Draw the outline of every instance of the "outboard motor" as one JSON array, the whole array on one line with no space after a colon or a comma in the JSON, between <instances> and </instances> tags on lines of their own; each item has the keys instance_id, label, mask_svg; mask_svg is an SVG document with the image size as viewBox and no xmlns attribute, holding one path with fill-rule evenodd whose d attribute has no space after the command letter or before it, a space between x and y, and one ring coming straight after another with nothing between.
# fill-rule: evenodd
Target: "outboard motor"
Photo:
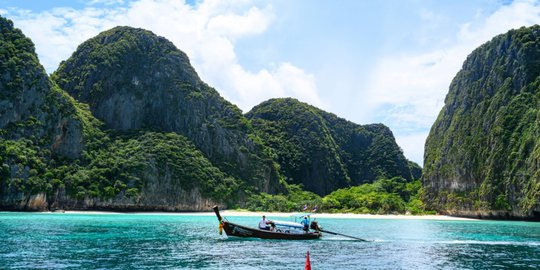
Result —
<instances>
[{"instance_id":1,"label":"outboard motor","mask_svg":"<svg viewBox=\"0 0 540 270\"><path fill-rule=\"evenodd\" d=\"M319 231L320 229L320 228L317 221L312 221L310 225L310 228L313 230Z\"/></svg>"}]
</instances>

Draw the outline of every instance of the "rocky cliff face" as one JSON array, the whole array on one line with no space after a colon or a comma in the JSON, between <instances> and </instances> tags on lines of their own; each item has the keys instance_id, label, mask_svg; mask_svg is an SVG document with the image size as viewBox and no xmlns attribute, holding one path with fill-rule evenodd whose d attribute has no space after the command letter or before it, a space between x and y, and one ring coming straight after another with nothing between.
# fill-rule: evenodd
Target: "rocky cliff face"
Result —
<instances>
[{"instance_id":1,"label":"rocky cliff face","mask_svg":"<svg viewBox=\"0 0 540 270\"><path fill-rule=\"evenodd\" d=\"M96 117L104 121L108 128L123 131L146 129L168 132L176 132L189 138L209 159L215 165L225 172L246 181L261 191L273 193L280 190L279 175L271 159L263 150L264 146L251 139L254 136L240 110L235 106L225 100L213 89L200 80L185 54L179 50L169 41L146 30L127 27L116 27L82 43L67 61L63 62L53 76L58 85L69 93L79 101L89 104L92 112Z\"/></svg>"},{"instance_id":2,"label":"rocky cliff face","mask_svg":"<svg viewBox=\"0 0 540 270\"><path fill-rule=\"evenodd\" d=\"M289 183L302 184L308 190L323 196L339 188L371 182L381 177L389 178L396 176L401 176L409 180L412 176L407 161L396 143L391 131L385 125L377 124L361 126L353 123L294 99L273 99L265 102L253 108L247 115L262 138L276 153L277 159Z\"/></svg>"},{"instance_id":3,"label":"rocky cliff face","mask_svg":"<svg viewBox=\"0 0 540 270\"><path fill-rule=\"evenodd\" d=\"M14 28L12 22L0 17L0 165L0 208L4 205L17 204L23 205L23 209L28 205L40 209L43 205L43 198L29 192L31 188L41 175L42 171L53 158L61 158L76 159L84 148L84 139L82 135L82 123L76 112L76 109L67 96L52 83L39 63L32 42L22 34L20 30Z\"/></svg>"},{"instance_id":4,"label":"rocky cliff face","mask_svg":"<svg viewBox=\"0 0 540 270\"><path fill-rule=\"evenodd\" d=\"M280 190L279 174L272 160L263 153L264 146L253 141L246 120L237 108L221 98L216 91L200 81L185 55L174 47L171 43L144 30L122 27L113 29L81 45L79 49L54 75L54 80L85 104L77 101L49 79L37 59L33 45L10 21L0 18L1 31L0 44L0 147L0 209L21 210L72 209L191 211L207 210L214 204L225 206L241 202L240 197L245 190L272 192Z\"/></svg>"},{"instance_id":5,"label":"rocky cliff face","mask_svg":"<svg viewBox=\"0 0 540 270\"><path fill-rule=\"evenodd\" d=\"M79 171L66 179L64 188L60 188L47 199L51 208L74 209L93 209L127 211L207 211L215 204L223 206L227 203L236 203L240 181L229 177L212 165L196 147L187 138L174 133L142 132L135 135L130 135L117 138L104 149L91 151L92 159L82 161L90 163L87 168ZM85 177L92 178L93 185L99 185L97 189L84 184Z\"/></svg>"},{"instance_id":6,"label":"rocky cliff face","mask_svg":"<svg viewBox=\"0 0 540 270\"><path fill-rule=\"evenodd\" d=\"M75 108L49 80L44 70L40 64L35 53L34 46L30 39L26 38L20 30L14 28L12 22L0 17L0 68L0 129L4 130L3 138L8 137L12 139L18 139L31 136L41 139L41 145L56 153L73 158L78 156L83 146L80 130L82 126L74 113Z\"/></svg>"},{"instance_id":7,"label":"rocky cliff face","mask_svg":"<svg viewBox=\"0 0 540 270\"><path fill-rule=\"evenodd\" d=\"M407 163L388 128L380 124L360 126L295 100L287 99L266 101L248 114L253 124L236 107L225 100L213 89L200 80L186 56L168 41L145 30L126 27L118 27L102 33L80 45L76 52L49 78L39 63L32 43L9 21L0 17L0 209L21 210L74 209L188 211L207 210L214 204L223 206L241 204L246 194L260 192L275 193L285 191L277 159L290 183L302 183L310 190L326 194L338 188L372 181L379 177L402 176L410 180L411 174Z\"/></svg>"},{"instance_id":8,"label":"rocky cliff face","mask_svg":"<svg viewBox=\"0 0 540 270\"><path fill-rule=\"evenodd\" d=\"M432 128L426 143L423 177L427 203L439 211L457 215L474 216L520 218L540 218L540 180L539 176L540 140L538 140L540 115L539 93L540 89L540 26L534 26L530 28L521 28L496 37L471 53L452 82L444 106Z\"/></svg>"}]
</instances>

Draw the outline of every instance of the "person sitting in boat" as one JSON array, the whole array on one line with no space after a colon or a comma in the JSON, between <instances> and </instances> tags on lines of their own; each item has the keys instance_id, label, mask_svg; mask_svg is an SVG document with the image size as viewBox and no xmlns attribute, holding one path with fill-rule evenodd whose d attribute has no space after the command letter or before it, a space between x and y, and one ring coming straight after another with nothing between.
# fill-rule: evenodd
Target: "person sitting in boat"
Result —
<instances>
[{"instance_id":1,"label":"person sitting in boat","mask_svg":"<svg viewBox=\"0 0 540 270\"><path fill-rule=\"evenodd\" d=\"M309 225L310 223L307 217L308 216L304 216L304 217L300 223L304 226L303 229L306 232L310 231L309 230Z\"/></svg>"},{"instance_id":2,"label":"person sitting in boat","mask_svg":"<svg viewBox=\"0 0 540 270\"><path fill-rule=\"evenodd\" d=\"M266 220L265 214L264 216L263 214L262 219L259 223L259 229L264 230L270 230L270 226L267 224L270 224L270 221Z\"/></svg>"},{"instance_id":3,"label":"person sitting in boat","mask_svg":"<svg viewBox=\"0 0 540 270\"><path fill-rule=\"evenodd\" d=\"M270 231L276 231L276 224L272 221L270 220L268 221L270 226Z\"/></svg>"}]
</instances>

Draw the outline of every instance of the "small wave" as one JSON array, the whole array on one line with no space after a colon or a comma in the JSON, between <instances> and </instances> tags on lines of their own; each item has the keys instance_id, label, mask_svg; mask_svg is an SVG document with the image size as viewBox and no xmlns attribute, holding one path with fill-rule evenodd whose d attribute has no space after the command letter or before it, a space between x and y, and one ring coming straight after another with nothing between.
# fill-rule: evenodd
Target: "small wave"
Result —
<instances>
[{"instance_id":1,"label":"small wave","mask_svg":"<svg viewBox=\"0 0 540 270\"><path fill-rule=\"evenodd\" d=\"M523 241L522 242L518 241L492 241L470 240L440 240L428 241L430 240L424 241L420 240L416 241L406 240L384 239L371 239L370 242L375 242L379 243L384 242L393 242L408 243L412 243L423 244L421 243L430 244L444 244L453 245L451 244L460 245L500 245L519 246L523 246L540 247L540 242L536 241L529 242ZM344 238L343 239L339 238L335 238L331 240L348 240ZM325 240L330 240L329 238Z\"/></svg>"},{"instance_id":2,"label":"small wave","mask_svg":"<svg viewBox=\"0 0 540 270\"><path fill-rule=\"evenodd\" d=\"M540 242L530 242L508 241L490 241L470 240L452 240L448 241L437 241L433 243L450 244L466 244L487 245L505 245L524 246L540 246Z\"/></svg>"},{"instance_id":3,"label":"small wave","mask_svg":"<svg viewBox=\"0 0 540 270\"><path fill-rule=\"evenodd\" d=\"M359 240L349 238L341 237L334 237L330 238L328 237L324 237L326 238L322 238L322 240L327 241L357 241Z\"/></svg>"},{"instance_id":4,"label":"small wave","mask_svg":"<svg viewBox=\"0 0 540 270\"><path fill-rule=\"evenodd\" d=\"M349 238L343 237L322 237L324 238L320 238L324 241L342 241L359 242L381 242L384 240L378 240L380 239L375 240L371 239L365 239L365 241L363 241L356 239Z\"/></svg>"}]
</instances>

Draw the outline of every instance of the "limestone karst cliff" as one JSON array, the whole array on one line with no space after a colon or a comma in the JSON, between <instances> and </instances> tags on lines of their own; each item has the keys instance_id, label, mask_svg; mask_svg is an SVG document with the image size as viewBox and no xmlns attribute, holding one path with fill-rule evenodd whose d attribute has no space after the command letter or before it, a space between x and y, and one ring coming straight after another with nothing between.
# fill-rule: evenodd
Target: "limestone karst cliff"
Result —
<instances>
[{"instance_id":1,"label":"limestone karst cliff","mask_svg":"<svg viewBox=\"0 0 540 270\"><path fill-rule=\"evenodd\" d=\"M74 158L78 157L84 148L83 128L81 117L71 99L55 85L51 82L39 62L34 50L34 44L18 30L14 28L12 22L0 17L0 165L0 206L20 204L24 206L29 200L33 190L41 189L40 172L46 168L51 158L59 157ZM36 203L35 207L42 208L44 203Z\"/></svg>"},{"instance_id":2,"label":"limestone karst cliff","mask_svg":"<svg viewBox=\"0 0 540 270\"><path fill-rule=\"evenodd\" d=\"M540 25L527 28L521 28L496 37L475 50L468 56L461 69L453 80L445 100L445 105L431 129L426 143L423 182L426 192L426 202L434 208L444 213L459 215L504 218L540 218L540 169L539 165L540 153L539 127L540 115Z\"/></svg>"},{"instance_id":3,"label":"limestone karst cliff","mask_svg":"<svg viewBox=\"0 0 540 270\"><path fill-rule=\"evenodd\" d=\"M265 143L276 151L278 161L284 174L290 183L301 184L308 190L321 195L326 195L335 190L340 188L368 183L380 178L388 178L400 176L408 180L412 179L411 170L406 159L396 142L390 129L382 124L358 125L329 113L294 99L273 99L262 103L251 110L247 115Z\"/></svg>"},{"instance_id":4,"label":"limestone karst cliff","mask_svg":"<svg viewBox=\"0 0 540 270\"><path fill-rule=\"evenodd\" d=\"M129 27L116 27L86 41L49 77L39 63L32 42L8 20L0 17L0 210L21 210L72 209L190 211L209 210L212 205L231 206L242 205L250 195L263 192L273 194L287 192L285 181L304 184L305 188L325 195L339 188L371 182L381 177L401 176L411 180L411 170L418 176L418 167L406 160L388 128L380 124L360 126L306 104L290 99L271 100L258 106L245 116L237 107L221 97L218 92L200 79L186 55L169 41L146 30ZM287 136L277 140L271 127ZM290 122L281 121L290 116Z\"/></svg>"},{"instance_id":5,"label":"limestone karst cliff","mask_svg":"<svg viewBox=\"0 0 540 270\"><path fill-rule=\"evenodd\" d=\"M121 131L130 131L143 129L179 133L190 139L214 165L229 174L242 179L255 186L261 191L272 192L279 190L279 176L270 157L266 155L262 146L252 139L253 133L241 112L236 106L223 99L217 91L202 82L191 65L187 56L169 41L146 30L127 27L115 27L81 44L71 57L62 63L59 68L52 76L54 81L77 100L89 105L93 115L104 122L108 128Z\"/></svg>"},{"instance_id":6,"label":"limestone karst cliff","mask_svg":"<svg viewBox=\"0 0 540 270\"><path fill-rule=\"evenodd\" d=\"M76 209L142 210L207 210L214 204L236 204L245 191L273 193L282 189L276 164L264 153L264 146L256 142L240 110L220 97L216 91L200 81L185 55L166 40L148 31L126 27L119 27L103 33L81 45L69 60L64 62L50 80L38 61L33 44L8 20L1 18L2 33L0 46L2 73L0 88L0 162L2 166L0 185L0 205L1 209L40 210L53 208ZM87 85L92 86L87 96L72 90ZM109 50L100 47L90 48L95 41L101 39ZM144 57L134 64L135 56ZM148 50L148 41L156 51Z\"/></svg>"}]
</instances>

